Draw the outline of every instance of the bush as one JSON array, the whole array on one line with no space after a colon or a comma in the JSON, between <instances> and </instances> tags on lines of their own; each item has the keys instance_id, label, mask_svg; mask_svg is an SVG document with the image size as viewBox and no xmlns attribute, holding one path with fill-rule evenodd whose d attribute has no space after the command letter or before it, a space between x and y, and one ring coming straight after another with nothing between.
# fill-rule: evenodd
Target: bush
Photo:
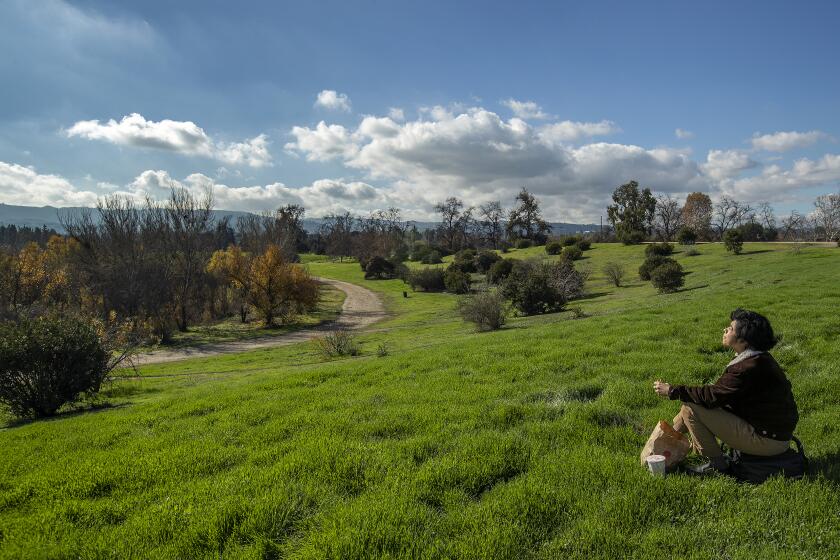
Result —
<instances>
[{"instance_id":1,"label":"bush","mask_svg":"<svg viewBox=\"0 0 840 560\"><path fill-rule=\"evenodd\" d=\"M663 243L656 243L648 244L645 248L645 255L648 257L656 255L667 256L672 254L674 248L672 244L665 242Z\"/></svg>"},{"instance_id":2,"label":"bush","mask_svg":"<svg viewBox=\"0 0 840 560\"><path fill-rule=\"evenodd\" d=\"M562 252L562 259L568 261L572 261L580 259L582 256L582 252L580 248L576 245L572 245L564 248Z\"/></svg>"},{"instance_id":3,"label":"bush","mask_svg":"<svg viewBox=\"0 0 840 560\"><path fill-rule=\"evenodd\" d=\"M587 239L581 239L581 240L576 243L576 244L581 250L582 251L586 251L590 249L591 247L591 241Z\"/></svg>"},{"instance_id":4,"label":"bush","mask_svg":"<svg viewBox=\"0 0 840 560\"><path fill-rule=\"evenodd\" d=\"M634 231L623 231L618 234L618 239L625 245L635 245L640 244L645 240L647 236L645 232L633 230Z\"/></svg>"},{"instance_id":5,"label":"bush","mask_svg":"<svg viewBox=\"0 0 840 560\"><path fill-rule=\"evenodd\" d=\"M518 249L525 249L529 248L533 246L533 244L532 240L528 239L518 239L515 243L515 248Z\"/></svg>"},{"instance_id":6,"label":"bush","mask_svg":"<svg viewBox=\"0 0 840 560\"><path fill-rule=\"evenodd\" d=\"M575 245L579 244L582 239L580 236L568 236L563 238L561 242L564 247L569 246Z\"/></svg>"},{"instance_id":7,"label":"bush","mask_svg":"<svg viewBox=\"0 0 840 560\"><path fill-rule=\"evenodd\" d=\"M493 264L490 268L487 274L487 279L489 283L498 284L508 277L513 267L513 260L509 259L501 259Z\"/></svg>"},{"instance_id":8,"label":"bush","mask_svg":"<svg viewBox=\"0 0 840 560\"><path fill-rule=\"evenodd\" d=\"M686 249L683 254L686 256L696 256L701 254L698 249L697 249L693 247Z\"/></svg>"},{"instance_id":9,"label":"bush","mask_svg":"<svg viewBox=\"0 0 840 560\"><path fill-rule=\"evenodd\" d=\"M463 272L468 273L476 272L477 270L475 262L476 255L476 251L472 249L464 249L454 254L453 263L458 265L458 266Z\"/></svg>"},{"instance_id":10,"label":"bush","mask_svg":"<svg viewBox=\"0 0 840 560\"><path fill-rule=\"evenodd\" d=\"M442 257L441 253L436 250L431 250L422 257L421 262L424 264L438 264L442 263Z\"/></svg>"},{"instance_id":11,"label":"bush","mask_svg":"<svg viewBox=\"0 0 840 560\"><path fill-rule=\"evenodd\" d=\"M646 259L639 269L639 277L643 280L650 280L652 271L657 267L668 262L676 262L672 258L659 255L653 255Z\"/></svg>"},{"instance_id":12,"label":"bush","mask_svg":"<svg viewBox=\"0 0 840 560\"><path fill-rule=\"evenodd\" d=\"M677 240L679 244L684 245L692 245L696 243L698 236L696 232L692 229L687 227L682 227L677 234Z\"/></svg>"},{"instance_id":13,"label":"bush","mask_svg":"<svg viewBox=\"0 0 840 560\"><path fill-rule=\"evenodd\" d=\"M603 271L605 275L616 287L620 287L623 278L625 274L625 268L623 264L616 262L609 262L604 265Z\"/></svg>"},{"instance_id":14,"label":"bush","mask_svg":"<svg viewBox=\"0 0 840 560\"><path fill-rule=\"evenodd\" d=\"M15 416L22 417L41 417L52 416L65 404L75 402L83 396L92 396L98 393L102 384L119 361L112 358L113 347L90 322L71 317L46 316L35 319L23 319L15 323L11 322L0 325L0 402L6 405Z\"/></svg>"},{"instance_id":15,"label":"bush","mask_svg":"<svg viewBox=\"0 0 840 560\"><path fill-rule=\"evenodd\" d=\"M684 282L683 275L684 277L683 269L681 265L675 261L671 260L671 262L667 262L655 268L651 273L651 283L657 288L660 293L668 293L673 292L680 288Z\"/></svg>"},{"instance_id":16,"label":"bush","mask_svg":"<svg viewBox=\"0 0 840 560\"><path fill-rule=\"evenodd\" d=\"M479 252L475 259L476 268L479 273L486 274L494 264L502 259L495 251L484 250Z\"/></svg>"},{"instance_id":17,"label":"bush","mask_svg":"<svg viewBox=\"0 0 840 560\"><path fill-rule=\"evenodd\" d=\"M355 337L350 331L343 329L337 329L323 336L313 339L315 345L318 351L326 358L330 358L342 356L355 356L359 354L360 350L359 346L356 342Z\"/></svg>"},{"instance_id":18,"label":"bush","mask_svg":"<svg viewBox=\"0 0 840 560\"><path fill-rule=\"evenodd\" d=\"M405 281L411 286L412 290L420 290L430 292L437 292L445 290L444 275L444 271L439 268L423 268L417 270L411 271L408 275Z\"/></svg>"},{"instance_id":19,"label":"bush","mask_svg":"<svg viewBox=\"0 0 840 560\"><path fill-rule=\"evenodd\" d=\"M444 284L447 291L457 294L464 294L469 293L470 289L471 279L470 274L464 271L458 265L453 264L444 272Z\"/></svg>"},{"instance_id":20,"label":"bush","mask_svg":"<svg viewBox=\"0 0 840 560\"><path fill-rule=\"evenodd\" d=\"M513 266L511 273L502 284L502 294L511 301L516 308L525 315L531 315L562 310L566 302L582 294L584 281L583 275L576 271L572 263L568 261L548 263L516 261Z\"/></svg>"},{"instance_id":21,"label":"bush","mask_svg":"<svg viewBox=\"0 0 840 560\"><path fill-rule=\"evenodd\" d=\"M743 238L739 230L727 230L723 237L724 245L727 251L731 252L737 255L741 253L743 246Z\"/></svg>"},{"instance_id":22,"label":"bush","mask_svg":"<svg viewBox=\"0 0 840 560\"><path fill-rule=\"evenodd\" d=\"M396 268L395 265L383 257L379 256L375 256L370 259L365 267L365 279L389 279L395 277Z\"/></svg>"},{"instance_id":23,"label":"bush","mask_svg":"<svg viewBox=\"0 0 840 560\"><path fill-rule=\"evenodd\" d=\"M546 244L545 250L548 255L555 255L559 254L563 249L563 244L557 241L553 241Z\"/></svg>"},{"instance_id":24,"label":"bush","mask_svg":"<svg viewBox=\"0 0 840 560\"><path fill-rule=\"evenodd\" d=\"M479 331L497 330L505 324L509 309L504 297L498 290L478 293L474 296L461 299L458 305L459 312L465 321L474 323Z\"/></svg>"}]
</instances>

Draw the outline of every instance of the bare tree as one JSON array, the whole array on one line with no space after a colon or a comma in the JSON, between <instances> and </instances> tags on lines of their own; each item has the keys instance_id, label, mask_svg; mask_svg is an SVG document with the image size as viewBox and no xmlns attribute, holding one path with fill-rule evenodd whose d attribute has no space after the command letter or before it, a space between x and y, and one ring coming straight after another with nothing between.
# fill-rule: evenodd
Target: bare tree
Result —
<instances>
[{"instance_id":1,"label":"bare tree","mask_svg":"<svg viewBox=\"0 0 840 560\"><path fill-rule=\"evenodd\" d=\"M502 223L505 216L505 212L502 207L500 201L493 201L480 206L479 209L481 218L480 222L483 235L488 244L497 249L503 238L504 233Z\"/></svg>"},{"instance_id":2,"label":"bare tree","mask_svg":"<svg viewBox=\"0 0 840 560\"><path fill-rule=\"evenodd\" d=\"M682 227L682 209L677 200L669 195L657 195L654 218L654 227L658 236L664 241L669 241L673 239L680 227Z\"/></svg>"},{"instance_id":3,"label":"bare tree","mask_svg":"<svg viewBox=\"0 0 840 560\"><path fill-rule=\"evenodd\" d=\"M790 215L782 220L782 237L784 240L799 239L803 238L803 231L807 225L806 217L796 211L792 211Z\"/></svg>"},{"instance_id":4,"label":"bare tree","mask_svg":"<svg viewBox=\"0 0 840 560\"><path fill-rule=\"evenodd\" d=\"M722 239L724 233L730 229L737 227L750 219L754 214L751 206L742 203L730 197L723 196L718 203L714 205L714 209L712 217L712 225L718 238Z\"/></svg>"},{"instance_id":5,"label":"bare tree","mask_svg":"<svg viewBox=\"0 0 840 560\"><path fill-rule=\"evenodd\" d=\"M840 231L840 193L820 195L814 202L815 210L812 215L815 225L821 230L826 240L831 241L836 240Z\"/></svg>"},{"instance_id":6,"label":"bare tree","mask_svg":"<svg viewBox=\"0 0 840 560\"><path fill-rule=\"evenodd\" d=\"M332 214L325 216L320 232L325 241L326 249L326 254L332 257L338 257L340 261L344 258L352 255L353 230L355 219L348 211L343 214Z\"/></svg>"},{"instance_id":7,"label":"bare tree","mask_svg":"<svg viewBox=\"0 0 840 560\"><path fill-rule=\"evenodd\" d=\"M760 221L761 225L766 229L770 228L775 229L777 225L777 223L773 208L768 202L763 202L758 205L756 211L757 217Z\"/></svg>"},{"instance_id":8,"label":"bare tree","mask_svg":"<svg viewBox=\"0 0 840 560\"><path fill-rule=\"evenodd\" d=\"M455 197L451 197L442 202L435 204L434 211L441 215L441 224L438 229L444 245L451 251L457 250L459 241L462 237L461 232L462 223L461 219L464 206L463 202Z\"/></svg>"}]
</instances>

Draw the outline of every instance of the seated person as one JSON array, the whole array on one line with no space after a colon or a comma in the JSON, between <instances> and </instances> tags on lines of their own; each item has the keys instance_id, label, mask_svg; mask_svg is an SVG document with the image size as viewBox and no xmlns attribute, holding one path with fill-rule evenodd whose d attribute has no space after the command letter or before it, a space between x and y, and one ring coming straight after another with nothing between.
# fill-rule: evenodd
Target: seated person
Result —
<instances>
[{"instance_id":1,"label":"seated person","mask_svg":"<svg viewBox=\"0 0 840 560\"><path fill-rule=\"evenodd\" d=\"M737 352L719 379L712 385L695 386L673 385L660 381L654 382L654 391L661 396L682 401L683 405L673 421L674 428L683 433L690 433L694 451L710 460L700 471L713 470L723 472L728 471L728 459L723 453L717 439L747 454L766 456L781 454L788 449L799 416L789 382L780 366L768 352L776 343L771 325L765 317L755 312L737 309L730 314L731 323L723 332L722 344Z\"/></svg>"}]
</instances>

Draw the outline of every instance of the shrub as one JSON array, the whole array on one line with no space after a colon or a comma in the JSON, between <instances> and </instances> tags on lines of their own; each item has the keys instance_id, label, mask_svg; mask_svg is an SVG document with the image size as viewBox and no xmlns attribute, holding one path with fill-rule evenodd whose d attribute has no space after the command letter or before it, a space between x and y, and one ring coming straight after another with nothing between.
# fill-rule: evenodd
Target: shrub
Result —
<instances>
[{"instance_id":1,"label":"shrub","mask_svg":"<svg viewBox=\"0 0 840 560\"><path fill-rule=\"evenodd\" d=\"M458 294L464 294L470 292L470 285L471 281L470 274L464 271L457 265L453 264L444 272L444 284L447 291Z\"/></svg>"},{"instance_id":2,"label":"shrub","mask_svg":"<svg viewBox=\"0 0 840 560\"><path fill-rule=\"evenodd\" d=\"M668 262L676 262L672 258L659 255L654 255L647 258L639 268L639 277L643 280L651 280L651 272L657 267Z\"/></svg>"},{"instance_id":3,"label":"shrub","mask_svg":"<svg viewBox=\"0 0 840 560\"><path fill-rule=\"evenodd\" d=\"M548 255L555 255L559 254L563 249L563 244L557 241L553 241L545 244L545 250Z\"/></svg>"},{"instance_id":4,"label":"shrub","mask_svg":"<svg viewBox=\"0 0 840 560\"><path fill-rule=\"evenodd\" d=\"M477 270L475 262L476 255L476 251L472 249L463 249L455 254L453 261L463 272L468 273L476 272Z\"/></svg>"},{"instance_id":5,"label":"shrub","mask_svg":"<svg viewBox=\"0 0 840 560\"><path fill-rule=\"evenodd\" d=\"M379 256L375 256L370 259L365 267L365 279L387 279L395 277L396 268L395 265L383 257Z\"/></svg>"},{"instance_id":6,"label":"shrub","mask_svg":"<svg viewBox=\"0 0 840 560\"><path fill-rule=\"evenodd\" d=\"M390 354L389 348L386 342L382 342L377 345L376 353L377 357L384 357Z\"/></svg>"},{"instance_id":7,"label":"shrub","mask_svg":"<svg viewBox=\"0 0 840 560\"><path fill-rule=\"evenodd\" d=\"M564 247L579 244L582 239L580 236L568 236L563 238L561 242Z\"/></svg>"},{"instance_id":8,"label":"shrub","mask_svg":"<svg viewBox=\"0 0 840 560\"><path fill-rule=\"evenodd\" d=\"M677 240L679 244L684 245L692 245L696 243L698 237L696 232L692 229L687 227L682 227L677 234Z\"/></svg>"},{"instance_id":9,"label":"shrub","mask_svg":"<svg viewBox=\"0 0 840 560\"><path fill-rule=\"evenodd\" d=\"M90 322L73 317L45 316L35 319L25 319L0 325L0 402L6 405L14 415L21 417L41 417L52 416L65 404L75 402L83 396L92 396L98 393L102 384L120 360L112 358L113 349L110 343Z\"/></svg>"},{"instance_id":10,"label":"shrub","mask_svg":"<svg viewBox=\"0 0 840 560\"><path fill-rule=\"evenodd\" d=\"M345 329L337 329L313 340L318 351L326 358L330 358L342 356L356 356L361 352L353 334L349 331Z\"/></svg>"},{"instance_id":11,"label":"shrub","mask_svg":"<svg viewBox=\"0 0 840 560\"><path fill-rule=\"evenodd\" d=\"M576 243L576 244L581 250L582 251L586 251L590 249L591 247L591 241L587 239L581 239L581 240Z\"/></svg>"},{"instance_id":12,"label":"shrub","mask_svg":"<svg viewBox=\"0 0 840 560\"><path fill-rule=\"evenodd\" d=\"M741 253L743 245L743 237L739 230L727 230L723 237L724 245L727 251L731 252L737 255Z\"/></svg>"},{"instance_id":13,"label":"shrub","mask_svg":"<svg viewBox=\"0 0 840 560\"><path fill-rule=\"evenodd\" d=\"M672 244L665 242L663 243L656 243L648 244L645 248L645 255L648 257L655 255L667 256L672 254L674 248Z\"/></svg>"},{"instance_id":14,"label":"shrub","mask_svg":"<svg viewBox=\"0 0 840 560\"><path fill-rule=\"evenodd\" d=\"M410 250L409 259L413 261L422 261L432 250L430 246L426 243L422 241L415 241L412 245Z\"/></svg>"},{"instance_id":15,"label":"shrub","mask_svg":"<svg viewBox=\"0 0 840 560\"><path fill-rule=\"evenodd\" d=\"M625 274L625 268L623 264L616 262L609 262L604 265L603 271L605 275L616 287L620 287L623 278Z\"/></svg>"},{"instance_id":16,"label":"shrub","mask_svg":"<svg viewBox=\"0 0 840 560\"><path fill-rule=\"evenodd\" d=\"M569 260L552 263L545 263L517 261L513 266L511 273L502 284L502 294L511 301L516 308L525 315L530 315L562 310L567 301L582 295L584 279Z\"/></svg>"},{"instance_id":17,"label":"shrub","mask_svg":"<svg viewBox=\"0 0 840 560\"><path fill-rule=\"evenodd\" d=\"M444 277L444 271L439 268L423 268L417 270L411 271L406 278L406 282L411 286L412 290L420 290L430 292L436 292L445 290Z\"/></svg>"},{"instance_id":18,"label":"shrub","mask_svg":"<svg viewBox=\"0 0 840 560\"><path fill-rule=\"evenodd\" d=\"M498 290L482 292L473 296L464 298L459 301L458 308L463 320L476 324L476 330L482 331L495 330L500 328L505 324L509 309L504 297Z\"/></svg>"},{"instance_id":19,"label":"shrub","mask_svg":"<svg viewBox=\"0 0 840 560\"><path fill-rule=\"evenodd\" d=\"M493 264L490 268L487 274L487 281L494 284L498 284L508 277L513 267L513 261L510 259L501 259Z\"/></svg>"},{"instance_id":20,"label":"shrub","mask_svg":"<svg viewBox=\"0 0 840 560\"><path fill-rule=\"evenodd\" d=\"M572 245L564 248L562 252L562 260L572 261L580 259L582 256L582 252L580 248L576 245Z\"/></svg>"},{"instance_id":21,"label":"shrub","mask_svg":"<svg viewBox=\"0 0 840 560\"><path fill-rule=\"evenodd\" d=\"M421 262L424 264L438 264L442 263L442 257L441 253L436 250L432 250L427 253L422 257Z\"/></svg>"},{"instance_id":22,"label":"shrub","mask_svg":"<svg viewBox=\"0 0 840 560\"><path fill-rule=\"evenodd\" d=\"M685 250L683 254L686 256L696 256L701 254L697 248L692 247L690 248Z\"/></svg>"},{"instance_id":23,"label":"shrub","mask_svg":"<svg viewBox=\"0 0 840 560\"><path fill-rule=\"evenodd\" d=\"M671 262L666 262L655 268L651 273L651 283L657 288L660 293L668 293L673 292L680 288L684 282L683 275L684 277L683 269L681 265L675 261L671 260Z\"/></svg>"},{"instance_id":24,"label":"shrub","mask_svg":"<svg viewBox=\"0 0 840 560\"><path fill-rule=\"evenodd\" d=\"M533 244L532 240L528 239L520 239L516 240L515 245L516 249L525 249L529 248L533 246Z\"/></svg>"},{"instance_id":25,"label":"shrub","mask_svg":"<svg viewBox=\"0 0 840 560\"><path fill-rule=\"evenodd\" d=\"M480 252L479 252L475 259L475 264L478 272L485 274L489 271L492 265L501 260L501 257L493 251L485 250Z\"/></svg>"},{"instance_id":26,"label":"shrub","mask_svg":"<svg viewBox=\"0 0 840 560\"><path fill-rule=\"evenodd\" d=\"M619 233L618 237L621 242L625 245L635 245L640 244L647 238L645 232L634 230L629 231L623 231Z\"/></svg>"}]
</instances>

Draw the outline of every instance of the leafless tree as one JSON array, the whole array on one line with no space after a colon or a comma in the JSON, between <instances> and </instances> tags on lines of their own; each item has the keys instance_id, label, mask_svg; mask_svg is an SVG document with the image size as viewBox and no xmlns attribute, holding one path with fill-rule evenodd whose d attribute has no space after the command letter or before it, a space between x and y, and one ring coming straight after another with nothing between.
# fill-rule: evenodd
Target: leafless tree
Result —
<instances>
[{"instance_id":1,"label":"leafless tree","mask_svg":"<svg viewBox=\"0 0 840 560\"><path fill-rule=\"evenodd\" d=\"M442 202L435 204L434 211L441 215L441 224L438 229L442 241L444 246L451 251L457 251L459 242L462 237L461 227L462 225L462 213L464 206L463 202L455 197L451 197Z\"/></svg>"},{"instance_id":2,"label":"leafless tree","mask_svg":"<svg viewBox=\"0 0 840 560\"><path fill-rule=\"evenodd\" d=\"M820 230L826 240L831 241L836 240L840 231L840 193L820 195L814 202L815 210L812 215L815 224Z\"/></svg>"},{"instance_id":3,"label":"leafless tree","mask_svg":"<svg viewBox=\"0 0 840 560\"><path fill-rule=\"evenodd\" d=\"M803 236L803 231L806 227L807 223L806 217L797 211L792 211L790 215L782 220L782 228L781 235L783 240L792 240L801 239Z\"/></svg>"},{"instance_id":4,"label":"leafless tree","mask_svg":"<svg viewBox=\"0 0 840 560\"><path fill-rule=\"evenodd\" d=\"M657 195L654 218L654 227L658 236L664 241L669 241L673 239L679 229L682 225L682 209L677 200L669 195Z\"/></svg>"},{"instance_id":5,"label":"leafless tree","mask_svg":"<svg viewBox=\"0 0 840 560\"><path fill-rule=\"evenodd\" d=\"M492 201L479 207L481 220L480 221L483 236L487 243L495 249L497 249L504 236L503 223L505 212L501 205L500 201Z\"/></svg>"},{"instance_id":6,"label":"leafless tree","mask_svg":"<svg viewBox=\"0 0 840 560\"><path fill-rule=\"evenodd\" d=\"M715 204L712 219L712 225L718 238L722 238L725 232L748 221L753 214L753 210L751 206L740 202L730 197L724 196Z\"/></svg>"},{"instance_id":7,"label":"leafless tree","mask_svg":"<svg viewBox=\"0 0 840 560\"><path fill-rule=\"evenodd\" d=\"M346 212L342 214L332 214L325 216L320 232L325 241L325 246L326 254L332 257L338 257L340 261L344 258L352 255L353 234L355 219L351 213Z\"/></svg>"}]
</instances>

